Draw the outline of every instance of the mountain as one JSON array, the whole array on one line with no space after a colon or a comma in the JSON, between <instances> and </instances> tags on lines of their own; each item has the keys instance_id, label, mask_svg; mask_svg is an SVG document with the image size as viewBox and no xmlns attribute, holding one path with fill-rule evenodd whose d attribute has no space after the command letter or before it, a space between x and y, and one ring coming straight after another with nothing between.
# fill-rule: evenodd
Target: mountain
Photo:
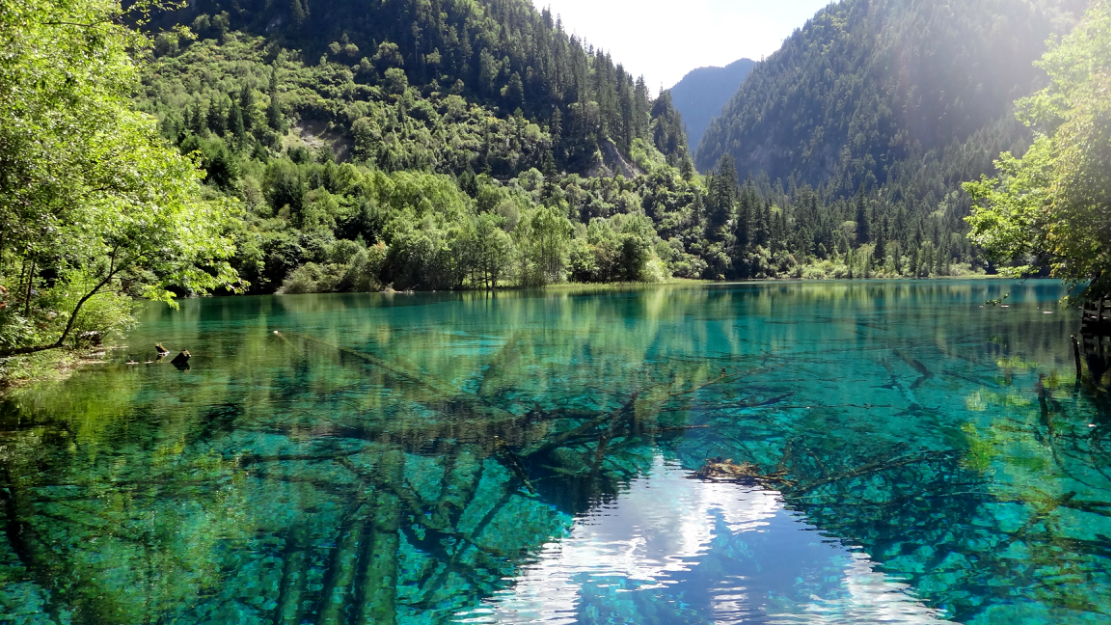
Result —
<instances>
[{"instance_id":1,"label":"mountain","mask_svg":"<svg viewBox=\"0 0 1112 625\"><path fill-rule=\"evenodd\" d=\"M575 281L658 280L665 277L738 278L963 275L986 266L965 235L970 200L959 183L992 171L992 160L1004 149L1022 150L1031 132L1014 120L1011 101L1042 85L1042 72L1030 64L1044 51L1047 36L1070 28L1073 0L972 0L949 7L924 0L846 0L821 11L765 62L756 65L699 142L699 177L690 157L683 119L669 90L652 99L644 83L601 49L567 33L559 19L524 0L388 0L366 4L335 0L196 0L181 10L155 16L149 27L158 33L135 98L137 107L157 118L164 137L203 166L211 193L237 199L244 210L234 265L253 293L364 290L392 284L399 288L454 289ZM179 36L176 25L188 25L197 40Z\"/></svg>"},{"instance_id":2,"label":"mountain","mask_svg":"<svg viewBox=\"0 0 1112 625\"><path fill-rule=\"evenodd\" d=\"M705 130L713 118L722 113L722 108L743 82L751 69L756 65L755 61L742 58L724 67L703 67L690 71L670 89L674 107L680 112L685 123L689 145L694 153Z\"/></svg>"},{"instance_id":3,"label":"mountain","mask_svg":"<svg viewBox=\"0 0 1112 625\"><path fill-rule=\"evenodd\" d=\"M651 98L643 80L631 75L605 51L567 33L549 11L536 11L528 0L391 0L366 4L334 0L195 0L180 10L159 13L146 25L154 39L135 98L137 108L157 118L162 135L184 153L196 155L211 193L236 199L245 208L234 265L252 293L366 290L392 284L400 288L490 288L499 284L540 284L569 278L584 281L660 279L667 276L700 277L705 266L698 259L702 222L673 214L688 211L702 189L691 162L681 119L668 96ZM182 36L179 26L187 26L196 37Z\"/></svg>"},{"instance_id":4,"label":"mountain","mask_svg":"<svg viewBox=\"0 0 1112 625\"><path fill-rule=\"evenodd\" d=\"M390 87L389 70L403 71L406 87L414 86L422 97L431 93L458 95L504 118L520 108L525 118L547 125L557 110L560 128L570 140L553 151L557 165L570 171L583 172L593 166L600 137L610 138L627 154L635 137L648 137L651 100L645 82L632 76L604 52L567 33L547 9L539 12L526 0L431 0L395 0L367 3L332 0L291 0L285 3L268 0L195 0L180 10L161 13L152 24L165 29L185 24L203 39L226 43L228 35L241 42L247 36L264 38L266 65L296 57L308 67L330 67L331 74L320 78L335 87L352 86L346 95L322 92L322 100L372 101L378 99L383 86ZM325 122L338 122L338 102L334 106L286 111L302 118L313 117ZM173 57L189 43L168 33L160 55Z\"/></svg>"},{"instance_id":5,"label":"mountain","mask_svg":"<svg viewBox=\"0 0 1112 625\"><path fill-rule=\"evenodd\" d=\"M834 187L841 194L852 194L860 188L885 184L910 162L920 162L993 127L993 148L1027 140L1028 135L1013 122L1013 101L1040 86L1046 74L1031 64L1045 51L1047 38L1067 31L1085 4L1074 0L975 0L948 4L931 0L846 0L823 9L785 41L782 48L754 69L701 138L695 157L699 170L711 169L725 153L732 154L742 178L763 172L774 179Z\"/></svg>"}]
</instances>

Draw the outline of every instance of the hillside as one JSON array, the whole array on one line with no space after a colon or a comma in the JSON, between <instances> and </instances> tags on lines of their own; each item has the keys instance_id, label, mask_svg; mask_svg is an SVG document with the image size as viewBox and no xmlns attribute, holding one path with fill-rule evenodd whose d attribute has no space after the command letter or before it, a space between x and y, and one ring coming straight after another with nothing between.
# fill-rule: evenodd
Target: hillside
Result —
<instances>
[{"instance_id":1,"label":"hillside","mask_svg":"<svg viewBox=\"0 0 1112 625\"><path fill-rule=\"evenodd\" d=\"M601 49L568 34L558 19L522 0L400 0L363 7L337 1L275 3L247 0L226 7L215 0L199 0L187 9L156 16L158 35L135 101L159 120L163 136L185 153L197 153L211 193L237 198L245 208L233 264L254 293L361 290L385 287L439 289L543 284L561 281L659 280L671 276L698 278L909 276L953 275L982 269L979 253L964 237L969 200L957 185L990 168L1000 150L1025 146L1029 132L1012 119L1010 98L1028 93L1040 80L1030 63L1042 50L1044 33L1069 26L1071 15L1047 4L1011 12L1002 0L982 0L949 13L924 2L850 0L822 11L765 63L758 64L701 141L700 166L708 171L730 145L735 162L704 178L694 172L681 115L669 90L652 99L644 85ZM193 41L168 30L185 23L199 37Z\"/></svg>"},{"instance_id":2,"label":"hillside","mask_svg":"<svg viewBox=\"0 0 1112 625\"><path fill-rule=\"evenodd\" d=\"M136 97L138 108L158 118L163 136L185 153L196 153L212 193L238 198L245 209L234 265L252 293L363 290L394 284L398 288L474 288L559 281L659 280L667 276L700 277L705 266L687 249L698 250L703 227L698 219L674 218L676 225L664 229L645 214L647 206L658 220L686 210L700 193L679 116L667 97L650 99L643 80L632 77L606 53L564 32L561 24L523 0L449 0L431 5L397 2L358 8L341 2L275 4L245 1L226 11L221 4L203 0L184 10L156 15L155 44ZM176 25L188 25L196 40L175 34Z\"/></svg>"},{"instance_id":3,"label":"hillside","mask_svg":"<svg viewBox=\"0 0 1112 625\"><path fill-rule=\"evenodd\" d=\"M689 144L693 154L698 145L703 134L713 118L721 114L723 107L734 94L756 62L742 58L724 67L702 67L690 71L670 89L674 107L680 112L685 123Z\"/></svg>"},{"instance_id":4,"label":"hillside","mask_svg":"<svg viewBox=\"0 0 1112 625\"><path fill-rule=\"evenodd\" d=\"M785 41L781 49L755 68L704 135L695 154L699 170L711 169L724 153L732 154L742 177L763 172L774 179L793 178L796 184L829 185L844 195L891 181L911 161L924 160L991 128L993 154L1029 137L1013 120L1013 101L1037 88L1045 78L1032 64L1045 50L1046 38L1066 31L1085 3L1051 0L1027 3L1010 0L980 0L951 4L922 0L846 0L823 9Z\"/></svg>"}]
</instances>

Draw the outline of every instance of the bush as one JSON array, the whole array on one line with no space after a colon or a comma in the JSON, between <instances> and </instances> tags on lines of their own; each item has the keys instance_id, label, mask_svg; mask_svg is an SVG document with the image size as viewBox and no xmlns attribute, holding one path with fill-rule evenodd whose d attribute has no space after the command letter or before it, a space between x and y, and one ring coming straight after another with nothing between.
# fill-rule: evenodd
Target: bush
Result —
<instances>
[{"instance_id":1,"label":"bush","mask_svg":"<svg viewBox=\"0 0 1112 625\"><path fill-rule=\"evenodd\" d=\"M377 291L382 288L381 277L381 272L385 264L388 251L384 244L379 243L367 249L360 249L349 261L341 278L339 286L342 291L361 292Z\"/></svg>"},{"instance_id":2,"label":"bush","mask_svg":"<svg viewBox=\"0 0 1112 625\"><path fill-rule=\"evenodd\" d=\"M96 280L84 272L74 271L68 273L50 288L41 287L34 292L32 306L22 308L16 295L6 289L0 289L0 348L15 348L23 345L52 343L60 336L69 321L69 311L73 310L81 296L88 292L89 285ZM83 332L98 332L103 342L120 335L134 327L133 302L125 293L120 292L118 282L115 289L105 289L88 299L79 311L68 336L72 341Z\"/></svg>"},{"instance_id":3,"label":"bush","mask_svg":"<svg viewBox=\"0 0 1112 625\"><path fill-rule=\"evenodd\" d=\"M295 294L333 292L340 279L335 265L324 266L310 262L295 269L288 275L276 293L281 294Z\"/></svg>"},{"instance_id":4,"label":"bush","mask_svg":"<svg viewBox=\"0 0 1112 625\"><path fill-rule=\"evenodd\" d=\"M808 265L803 267L800 277L805 280L818 280L825 279L828 277L826 273L820 265Z\"/></svg>"},{"instance_id":5,"label":"bush","mask_svg":"<svg viewBox=\"0 0 1112 625\"><path fill-rule=\"evenodd\" d=\"M671 277L667 264L654 255L645 265L641 274L641 279L643 282L654 283L664 282Z\"/></svg>"},{"instance_id":6,"label":"bush","mask_svg":"<svg viewBox=\"0 0 1112 625\"><path fill-rule=\"evenodd\" d=\"M381 286L381 272L385 264L388 248L380 243L366 250L360 242L341 240L329 245L327 252L327 262L322 263L310 262L293 269L287 276L277 293L282 294L324 293L333 292L365 292L379 290Z\"/></svg>"}]
</instances>

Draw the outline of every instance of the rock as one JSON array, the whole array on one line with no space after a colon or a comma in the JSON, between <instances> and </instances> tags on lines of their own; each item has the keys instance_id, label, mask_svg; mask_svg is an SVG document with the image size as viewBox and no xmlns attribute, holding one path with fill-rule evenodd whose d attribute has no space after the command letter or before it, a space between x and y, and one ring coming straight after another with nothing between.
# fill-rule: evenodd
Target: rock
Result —
<instances>
[{"instance_id":1,"label":"rock","mask_svg":"<svg viewBox=\"0 0 1112 625\"><path fill-rule=\"evenodd\" d=\"M188 362L191 357L189 350L184 350L171 360L171 363L180 369L187 369L189 366Z\"/></svg>"},{"instance_id":2,"label":"rock","mask_svg":"<svg viewBox=\"0 0 1112 625\"><path fill-rule=\"evenodd\" d=\"M756 483L763 487L778 490L794 487L794 482L786 478L785 474L782 470L771 473L764 473L757 465L747 462L735 463L732 459L717 457L707 460L703 466L696 473L696 477L707 480L750 483Z\"/></svg>"},{"instance_id":3,"label":"rock","mask_svg":"<svg viewBox=\"0 0 1112 625\"><path fill-rule=\"evenodd\" d=\"M717 457L707 460L703 467L695 475L701 479L724 480L729 481L741 479L750 479L764 477L758 466L747 462L734 463L732 459Z\"/></svg>"}]
</instances>

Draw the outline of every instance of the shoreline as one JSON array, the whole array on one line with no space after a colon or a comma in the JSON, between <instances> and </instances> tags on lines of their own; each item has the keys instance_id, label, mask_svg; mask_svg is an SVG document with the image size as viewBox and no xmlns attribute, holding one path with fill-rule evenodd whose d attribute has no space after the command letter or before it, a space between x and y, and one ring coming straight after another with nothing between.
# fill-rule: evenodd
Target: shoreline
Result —
<instances>
[{"instance_id":1,"label":"shoreline","mask_svg":"<svg viewBox=\"0 0 1112 625\"><path fill-rule=\"evenodd\" d=\"M62 347L26 355L15 356L0 360L0 400L11 391L41 383L63 381L83 367L107 363L110 352L127 347L123 345L112 345L80 350Z\"/></svg>"},{"instance_id":2,"label":"shoreline","mask_svg":"<svg viewBox=\"0 0 1112 625\"><path fill-rule=\"evenodd\" d=\"M386 291L240 295L235 294L208 296L217 298L264 297L287 297L301 295L348 295L373 294L388 295L445 293L474 295L505 293L549 293L556 295L600 294L642 291L659 288L682 288L758 284L812 284L902 282L951 281L970 280L974 281L1055 280L1051 278L1014 278L993 274L974 274L966 276L937 276L925 278L892 277L888 278L830 278L818 279L784 278L729 280L720 281L700 279L673 278L660 282L619 282L597 283L568 282L551 284L540 287L500 287L493 290L481 289L466 289L442 291ZM107 363L110 352L126 348L126 345L104 345L82 350L63 347L33 354L0 359L0 399L13 390L45 382L56 382L64 380L82 367Z\"/></svg>"}]
</instances>

